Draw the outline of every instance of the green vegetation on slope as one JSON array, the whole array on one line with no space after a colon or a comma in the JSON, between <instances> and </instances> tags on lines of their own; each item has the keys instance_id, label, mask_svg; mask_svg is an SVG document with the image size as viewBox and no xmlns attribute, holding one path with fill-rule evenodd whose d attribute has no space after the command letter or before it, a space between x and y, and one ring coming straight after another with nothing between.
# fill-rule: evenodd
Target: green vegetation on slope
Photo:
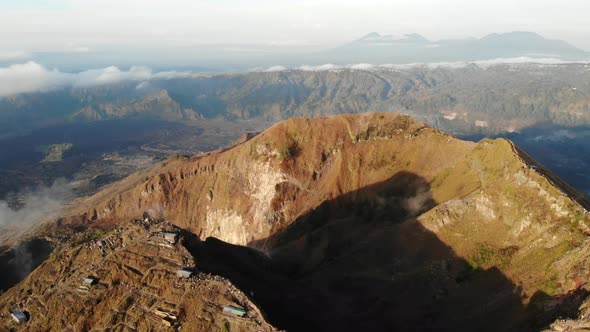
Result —
<instances>
[{"instance_id":1,"label":"green vegetation on slope","mask_svg":"<svg viewBox=\"0 0 590 332\"><path fill-rule=\"evenodd\" d=\"M62 161L65 153L72 148L74 145L70 143L63 143L59 144L43 145L37 147L37 152L38 151L46 155L42 161L43 162L55 162Z\"/></svg>"}]
</instances>

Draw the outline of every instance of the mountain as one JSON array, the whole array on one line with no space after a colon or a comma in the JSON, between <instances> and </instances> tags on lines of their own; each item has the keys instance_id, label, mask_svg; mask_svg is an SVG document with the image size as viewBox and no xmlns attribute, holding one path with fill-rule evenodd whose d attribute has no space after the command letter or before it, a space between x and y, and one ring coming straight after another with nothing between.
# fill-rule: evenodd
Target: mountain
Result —
<instances>
[{"instance_id":1,"label":"mountain","mask_svg":"<svg viewBox=\"0 0 590 332\"><path fill-rule=\"evenodd\" d=\"M401 44L405 43L424 44L429 44L430 42L424 37L418 34L409 34L397 36L393 35L381 35L375 32L372 32L357 40L353 42L353 44L376 45Z\"/></svg>"},{"instance_id":2,"label":"mountain","mask_svg":"<svg viewBox=\"0 0 590 332\"><path fill-rule=\"evenodd\" d=\"M230 120L264 120L277 121L296 116L318 116L342 113L360 113L370 111L399 111L417 117L441 129L464 135L510 132L545 123L568 126L590 125L590 118L586 111L590 102L589 67L584 64L554 65L530 64L512 64L480 65L472 64L454 68L445 66L369 67L365 69L293 70L220 75L201 78L154 80L146 84L133 82L80 89L74 88L41 93L23 94L0 99L0 127L7 134L57 123L120 119L155 119L175 121L193 121L205 118L224 118ZM136 89L144 84L150 88Z\"/></svg>"},{"instance_id":3,"label":"mountain","mask_svg":"<svg viewBox=\"0 0 590 332\"><path fill-rule=\"evenodd\" d=\"M190 47L142 48L118 48L97 49L91 52L73 54L68 52L33 52L21 61L31 60L45 65L50 68L59 68L67 72L74 72L87 70L89 66L93 68L102 68L113 66L120 68L128 68L141 64L155 69L184 71L189 70L210 73L223 73L239 71L247 71L253 68L266 68L277 65L296 67L304 65L320 65L328 63L343 65L363 63L380 64L404 64L422 62L426 63L445 61L449 62L483 60L508 57L554 58L577 61L590 59L588 52L563 41L545 38L534 32L514 31L516 32L495 33L479 38L430 40L415 33L395 35L381 35L375 32L335 47L333 46L293 43L287 40L268 43L250 43L243 41L237 44L233 43L194 44ZM10 66L16 59L1 59L0 66Z\"/></svg>"},{"instance_id":4,"label":"mountain","mask_svg":"<svg viewBox=\"0 0 590 332\"><path fill-rule=\"evenodd\" d=\"M7 147L0 156L0 168L7 171L0 182L0 194L18 190L15 174L32 174L17 159L15 169L6 169L6 159L22 158L30 135L39 139L30 143L33 161L35 146L65 143L70 131L83 132L94 126L91 135L83 135L75 142L78 147L87 146L85 140L103 141L107 128L121 123L130 128L121 131L120 136L142 136L133 138L139 147L152 145L159 135L153 132L153 127L185 127L189 134L192 127L199 126L215 136L216 144L211 144L212 135L207 134L208 139L191 139L199 144L198 150L223 146L236 139L242 131L265 129L270 124L292 117L314 117L345 113L382 112L401 112L423 121L436 128L474 140L486 137L506 137L515 141L564 179L590 194L590 177L585 170L590 166L590 147L587 143L590 123L590 64L549 65L526 63L521 64L479 63L452 67L447 65L387 66L370 66L356 69L343 67L218 75L209 77L131 82L84 88L74 88L11 96L0 100L0 145ZM170 138L168 134L166 139L186 147L185 139ZM46 135L40 128L53 128L54 136ZM194 151L194 146L190 149L169 149L164 150ZM170 146L162 138L157 145ZM19 150L9 149L15 145L22 146ZM74 173L68 170L64 176Z\"/></svg>"},{"instance_id":5,"label":"mountain","mask_svg":"<svg viewBox=\"0 0 590 332\"><path fill-rule=\"evenodd\" d=\"M529 57L534 58L552 58L566 60L590 60L590 54L563 41L547 39L533 32L513 32L487 35L479 39L446 40L430 41L417 34L410 34L399 36L383 35L373 32L359 39L331 50L322 55L328 62L341 64L360 63L382 64L386 63L401 64L399 63L472 61L502 58Z\"/></svg>"},{"instance_id":6,"label":"mountain","mask_svg":"<svg viewBox=\"0 0 590 332\"><path fill-rule=\"evenodd\" d=\"M87 88L58 89L42 93L33 93L21 94L0 98L0 128L3 132L1 137L25 133L31 130L71 122L82 122L132 118L144 120L153 119L173 121L194 120L202 116L190 108L183 107L170 97L165 89L155 89L150 86L143 88L135 82L123 82L123 83Z\"/></svg>"},{"instance_id":7,"label":"mountain","mask_svg":"<svg viewBox=\"0 0 590 332\"><path fill-rule=\"evenodd\" d=\"M199 114L191 109L184 109L175 101L169 96L167 90L161 90L156 93L145 96L137 100L132 100L125 104L109 103L94 105L90 105L83 108L70 116L70 119L76 121L90 121L116 119L133 117L148 118L152 118L164 120L195 120L200 118Z\"/></svg>"},{"instance_id":8,"label":"mountain","mask_svg":"<svg viewBox=\"0 0 590 332\"><path fill-rule=\"evenodd\" d=\"M402 114L371 113L311 119L296 118L281 122L255 136L246 137L236 145L196 157L174 157L149 170L135 174L71 205L56 222L43 227L38 234L60 239L53 253L29 277L0 297L1 307L29 311L31 330L46 325L38 313L62 317L55 328L95 325L102 328L116 324L139 328L138 319L162 301L171 301L172 310L184 309L178 324L196 324L188 308L208 304L201 315L218 327L222 316L207 314L221 310L220 296L230 284L207 285L207 297L177 299L175 291L193 289L169 276L177 266L194 264L198 270L225 278L239 290L237 298L272 325L292 331L340 331L512 330L527 331L542 328L558 317L573 317L587 294L590 222L585 199L506 139L485 139L479 142L462 141ZM84 297L90 300L83 310L75 306L55 307L46 302L49 297L75 299L70 293L81 277L91 273L103 283ZM183 238L177 254L167 255L169 249L147 249L162 227L179 227ZM109 242L106 254L96 254L96 240ZM124 286L117 286L117 278L132 288L131 299L122 297ZM91 313L93 309L111 313L111 321ZM132 220L145 218L149 224L134 226ZM153 219L171 222L152 227ZM205 291L199 284L190 294Z\"/></svg>"},{"instance_id":9,"label":"mountain","mask_svg":"<svg viewBox=\"0 0 590 332\"><path fill-rule=\"evenodd\" d=\"M189 331L278 331L264 321L258 308L226 278L198 272L191 278L178 278L177 271L181 269L192 270L195 263L189 252L179 244L172 244L161 237L161 232L181 232L175 226L162 222L142 219L123 223L107 232L96 229L74 234L65 239L56 232L46 239L51 240L44 250L55 247L49 258L16 287L1 295L2 313L1 330L37 331L111 329L115 330L170 331L181 329ZM24 261L21 255L28 253L23 250L7 265L14 274L23 268ZM221 309L229 304L247 310L246 317L239 317L224 313ZM10 313L21 309L28 317L28 322L18 325L10 319Z\"/></svg>"}]
</instances>

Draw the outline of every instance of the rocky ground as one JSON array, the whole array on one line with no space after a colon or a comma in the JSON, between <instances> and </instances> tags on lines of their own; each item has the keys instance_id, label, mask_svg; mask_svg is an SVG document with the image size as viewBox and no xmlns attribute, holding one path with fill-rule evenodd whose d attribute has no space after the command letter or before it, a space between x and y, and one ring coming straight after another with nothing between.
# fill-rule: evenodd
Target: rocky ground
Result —
<instances>
[{"instance_id":1,"label":"rocky ground","mask_svg":"<svg viewBox=\"0 0 590 332\"><path fill-rule=\"evenodd\" d=\"M20 284L6 292L0 299L0 330L37 331L80 331L84 330L101 331L163 331L172 330L195 331L276 331L264 319L255 305L227 279L198 271L198 264L180 243L170 243L161 236L162 231L181 232L175 226L154 220L136 220L120 224L109 232L96 229L52 239L56 244L56 248L49 258ZM244 318L222 312L225 305L232 305L248 310ZM17 325L10 317L10 312L22 311L30 315L29 321ZM193 270L195 274L189 278L179 278L176 271L181 268ZM83 284L83 279L88 277L95 278L98 282L93 285Z\"/></svg>"},{"instance_id":2,"label":"rocky ground","mask_svg":"<svg viewBox=\"0 0 590 332\"><path fill-rule=\"evenodd\" d=\"M590 331L590 300L585 300L579 308L579 315L577 318L569 319L559 319L552 323L544 332L586 332Z\"/></svg>"}]
</instances>

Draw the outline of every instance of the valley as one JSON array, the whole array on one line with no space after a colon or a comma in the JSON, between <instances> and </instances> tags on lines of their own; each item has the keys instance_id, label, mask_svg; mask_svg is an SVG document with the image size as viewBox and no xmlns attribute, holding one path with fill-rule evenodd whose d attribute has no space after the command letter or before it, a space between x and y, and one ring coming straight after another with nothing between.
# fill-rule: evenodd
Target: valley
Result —
<instances>
[{"instance_id":1,"label":"valley","mask_svg":"<svg viewBox=\"0 0 590 332\"><path fill-rule=\"evenodd\" d=\"M74 183L76 196L81 196L93 193L108 183L121 179L134 172L152 166L174 154L183 155L193 155L227 146L243 132L260 130L265 126L263 122L235 123L213 120L204 120L199 123L184 124L171 122L150 120L114 120L94 123L53 126L38 130L24 136L0 140L0 149L7 152L0 155L0 199L16 200L19 193L34 189L40 186L49 186L62 177ZM62 151L49 151L55 146ZM45 147L45 151L39 147Z\"/></svg>"}]
</instances>

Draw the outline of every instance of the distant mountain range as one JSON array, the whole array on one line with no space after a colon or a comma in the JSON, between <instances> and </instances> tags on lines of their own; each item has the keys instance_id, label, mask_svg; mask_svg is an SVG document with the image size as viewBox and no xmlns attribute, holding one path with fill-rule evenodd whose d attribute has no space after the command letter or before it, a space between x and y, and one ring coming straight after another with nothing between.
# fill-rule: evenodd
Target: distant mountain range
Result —
<instances>
[{"instance_id":1,"label":"distant mountain range","mask_svg":"<svg viewBox=\"0 0 590 332\"><path fill-rule=\"evenodd\" d=\"M293 68L308 65L334 64L343 65L363 63L378 64L396 64L471 61L521 57L537 59L548 58L569 61L590 61L590 53L576 47L564 41L548 39L534 32L493 33L481 38L453 39L432 41L418 34L386 35L372 32L359 39L331 48L321 45L311 46L254 44L232 45L227 44L205 45L198 45L188 48L143 49L107 49L75 54L49 53L32 53L30 59L46 66L73 72L86 70L90 67L107 67L113 65L123 68L127 68L135 65L143 65L160 70L187 70L216 73L222 72L249 71L253 68L267 68L277 65ZM0 60L0 67L12 63Z\"/></svg>"},{"instance_id":2,"label":"distant mountain range","mask_svg":"<svg viewBox=\"0 0 590 332\"><path fill-rule=\"evenodd\" d=\"M208 77L152 80L140 83L132 81L85 88L71 88L38 93L21 94L0 99L0 136L55 124L131 118L156 119L174 121L192 121L204 118L223 118L233 120L261 120L276 121L292 117L312 116L373 111L393 111L409 114L439 128L458 134L494 134L517 131L543 123L551 123L563 126L590 126L590 114L587 110L590 104L590 64L545 65L527 64L482 66L473 64L453 68L446 66L416 66L403 69L374 67L367 70L290 70L220 75Z\"/></svg>"},{"instance_id":3,"label":"distant mountain range","mask_svg":"<svg viewBox=\"0 0 590 332\"><path fill-rule=\"evenodd\" d=\"M514 32L498 34L490 34L479 39L474 38L466 39L431 41L418 34L408 34L399 36L389 35L383 35L373 32L361 38L323 53L321 57L335 63L399 63L432 62L472 61L499 58L529 57L534 58L550 58L573 61L586 60L590 59L590 53L575 47L565 41L548 39L538 34L531 32Z\"/></svg>"}]
</instances>

